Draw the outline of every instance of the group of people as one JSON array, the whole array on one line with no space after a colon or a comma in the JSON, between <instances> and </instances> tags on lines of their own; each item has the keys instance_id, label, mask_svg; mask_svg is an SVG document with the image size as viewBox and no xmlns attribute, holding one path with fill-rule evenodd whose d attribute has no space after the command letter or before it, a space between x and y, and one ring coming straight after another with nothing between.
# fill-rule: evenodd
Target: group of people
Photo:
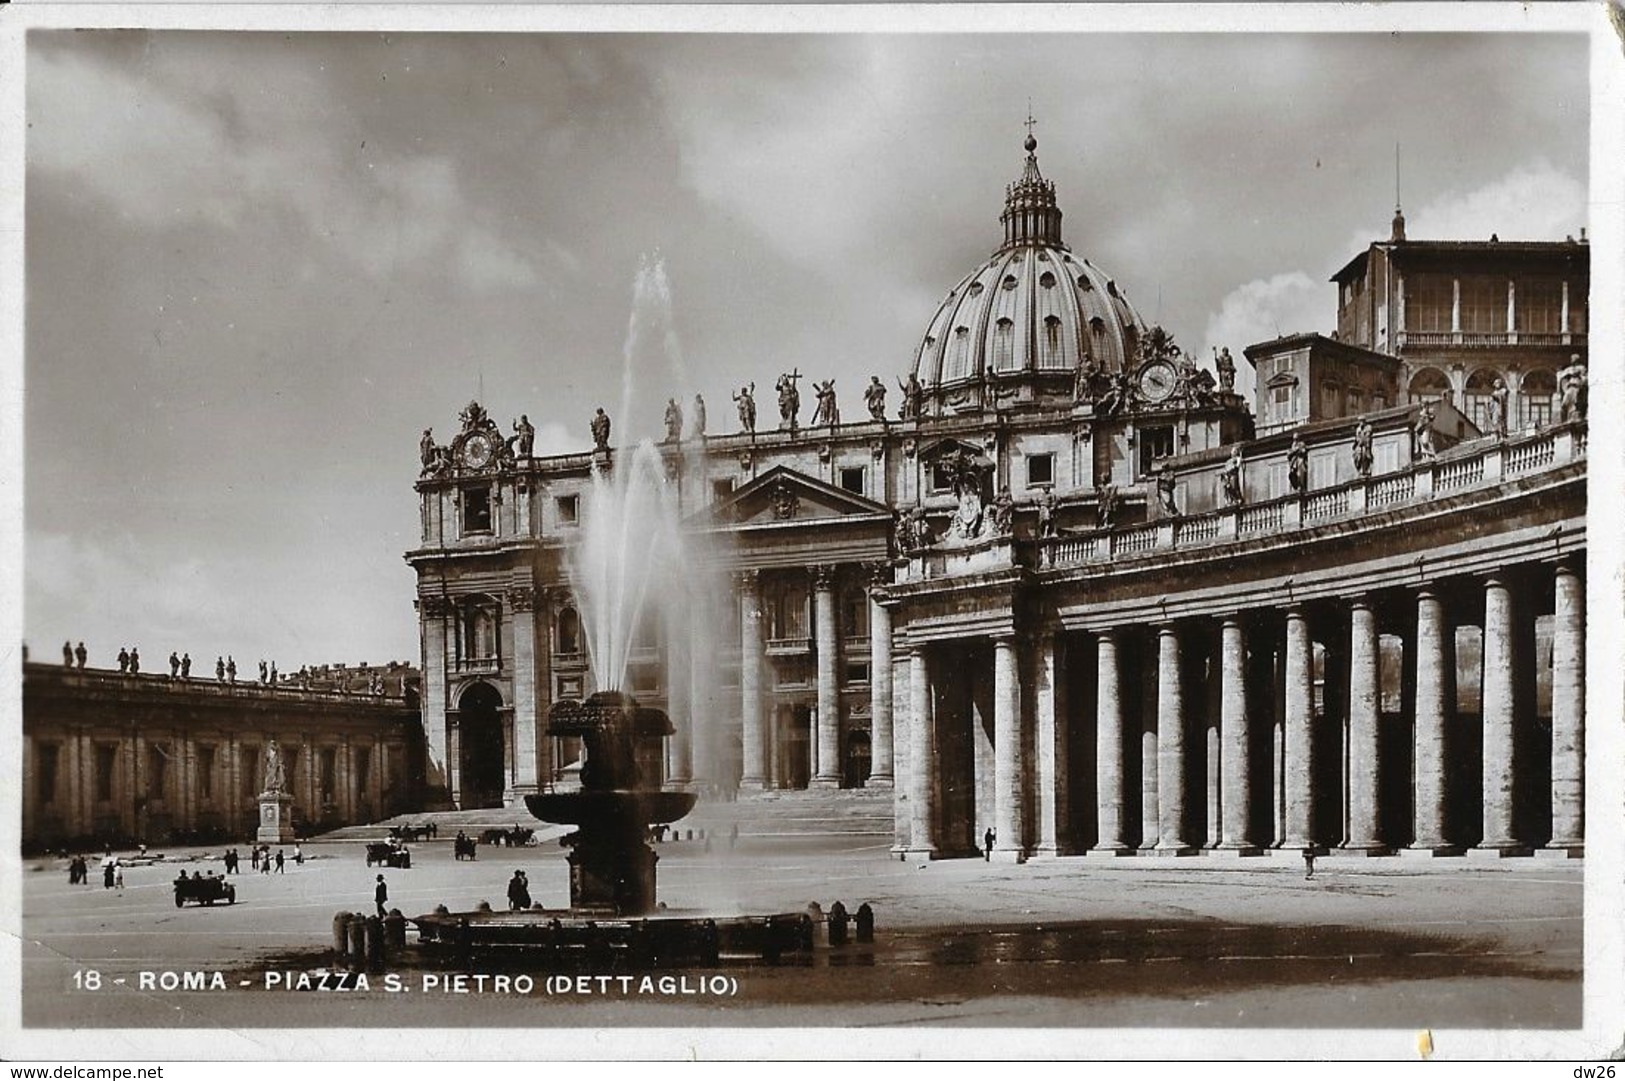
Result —
<instances>
[{"instance_id":1,"label":"group of people","mask_svg":"<svg viewBox=\"0 0 1625 1081\"><path fill-rule=\"evenodd\" d=\"M528 909L532 906L532 902L526 873L521 869L517 869L508 884L507 891L510 911L519 911Z\"/></svg>"}]
</instances>

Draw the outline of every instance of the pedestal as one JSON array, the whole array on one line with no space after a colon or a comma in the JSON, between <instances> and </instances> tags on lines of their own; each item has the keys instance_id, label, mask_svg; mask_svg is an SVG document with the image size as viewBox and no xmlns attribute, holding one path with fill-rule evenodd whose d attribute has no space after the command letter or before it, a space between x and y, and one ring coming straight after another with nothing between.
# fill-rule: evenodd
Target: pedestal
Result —
<instances>
[{"instance_id":1,"label":"pedestal","mask_svg":"<svg viewBox=\"0 0 1625 1081\"><path fill-rule=\"evenodd\" d=\"M256 836L256 842L279 844L292 843L296 838L292 818L293 796L283 792L264 792L259 796L260 810L259 824Z\"/></svg>"}]
</instances>

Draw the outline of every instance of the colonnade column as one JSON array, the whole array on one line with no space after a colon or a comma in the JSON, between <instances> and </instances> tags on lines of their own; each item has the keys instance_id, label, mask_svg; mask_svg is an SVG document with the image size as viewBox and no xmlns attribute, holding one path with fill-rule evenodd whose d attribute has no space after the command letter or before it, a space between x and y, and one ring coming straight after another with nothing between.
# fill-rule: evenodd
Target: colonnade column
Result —
<instances>
[{"instance_id":1,"label":"colonnade column","mask_svg":"<svg viewBox=\"0 0 1625 1081\"><path fill-rule=\"evenodd\" d=\"M673 787L686 788L694 781L694 726L696 715L691 697L692 681L692 651L698 642L690 613L669 617L665 628L666 663L665 668L667 712L674 729L670 744L666 782Z\"/></svg>"},{"instance_id":2,"label":"colonnade column","mask_svg":"<svg viewBox=\"0 0 1625 1081\"><path fill-rule=\"evenodd\" d=\"M1249 729L1246 636L1239 618L1233 616L1223 619L1220 636L1220 783L1221 849L1244 852L1257 852L1250 835L1250 786L1251 750Z\"/></svg>"},{"instance_id":3,"label":"colonnade column","mask_svg":"<svg viewBox=\"0 0 1625 1081\"><path fill-rule=\"evenodd\" d=\"M1412 849L1442 853L1450 847L1445 835L1446 796L1445 773L1446 727L1453 705L1448 667L1455 664L1453 641L1440 594L1426 587L1417 596L1417 615L1414 718L1414 820Z\"/></svg>"},{"instance_id":4,"label":"colonnade column","mask_svg":"<svg viewBox=\"0 0 1625 1081\"><path fill-rule=\"evenodd\" d=\"M740 661L742 769L740 788L758 790L767 787L766 736L763 727L761 677L764 655L762 635L762 618L758 574L753 571L740 572L736 579L740 605L741 657Z\"/></svg>"},{"instance_id":5,"label":"colonnade column","mask_svg":"<svg viewBox=\"0 0 1625 1081\"><path fill-rule=\"evenodd\" d=\"M536 590L528 585L509 590L508 600L512 610L513 714L513 767L510 777L508 797L523 807L522 797L540 792L538 744L545 730L545 717L541 702L544 696L538 674L541 651L547 647L546 634L538 634L538 607ZM545 603L540 607L545 619Z\"/></svg>"},{"instance_id":6,"label":"colonnade column","mask_svg":"<svg viewBox=\"0 0 1625 1081\"><path fill-rule=\"evenodd\" d=\"M909 687L910 725L909 801L911 805L908 855L918 858L932 858L936 855L934 777L936 773L934 720L932 716L929 660L924 646L911 650Z\"/></svg>"},{"instance_id":7,"label":"colonnade column","mask_svg":"<svg viewBox=\"0 0 1625 1081\"><path fill-rule=\"evenodd\" d=\"M1551 765L1552 813L1551 849L1566 849L1577 854L1584 842L1584 663L1584 582L1573 566L1566 563L1556 567L1552 651L1552 761Z\"/></svg>"},{"instance_id":8,"label":"colonnade column","mask_svg":"<svg viewBox=\"0 0 1625 1081\"><path fill-rule=\"evenodd\" d=\"M1344 846L1346 850L1372 853L1386 851L1379 838L1380 829L1378 791L1379 774L1380 664L1379 639L1375 612L1370 598L1360 597L1351 602L1350 615L1348 750L1348 834Z\"/></svg>"},{"instance_id":9,"label":"colonnade column","mask_svg":"<svg viewBox=\"0 0 1625 1081\"><path fill-rule=\"evenodd\" d=\"M1019 862L1025 855L1023 816L1025 769L1022 741L1020 690L1017 679L1017 654L1015 638L1002 635L994 641L994 855L1007 862Z\"/></svg>"},{"instance_id":10,"label":"colonnade column","mask_svg":"<svg viewBox=\"0 0 1625 1081\"><path fill-rule=\"evenodd\" d=\"M1125 810L1127 801L1123 710L1118 637L1116 631L1104 630L1097 637L1096 737L1097 785L1096 792L1098 835L1093 852L1111 855L1127 854L1133 850L1123 836Z\"/></svg>"},{"instance_id":11,"label":"colonnade column","mask_svg":"<svg viewBox=\"0 0 1625 1081\"><path fill-rule=\"evenodd\" d=\"M811 781L810 788L838 788L841 781L839 736L840 732L839 701L837 682L837 625L835 609L835 567L828 565L814 567L814 604L817 700L817 770Z\"/></svg>"},{"instance_id":12,"label":"colonnade column","mask_svg":"<svg viewBox=\"0 0 1625 1081\"><path fill-rule=\"evenodd\" d=\"M1071 849L1070 812L1070 777L1067 715L1064 692L1064 653L1055 633L1044 633L1037 640L1033 682L1034 694L1035 751L1037 758L1037 853L1046 856L1060 855Z\"/></svg>"},{"instance_id":13,"label":"colonnade column","mask_svg":"<svg viewBox=\"0 0 1625 1081\"><path fill-rule=\"evenodd\" d=\"M892 619L890 611L880 600L881 571L876 571L875 587L870 590L870 626L871 766L867 784L872 787L890 787L894 784L893 743L894 738L893 719ZM885 574L889 577L889 565L883 565Z\"/></svg>"},{"instance_id":14,"label":"colonnade column","mask_svg":"<svg viewBox=\"0 0 1625 1081\"><path fill-rule=\"evenodd\" d=\"M1485 580L1482 658L1482 838L1477 848L1488 851L1511 852L1521 848L1514 836L1513 815L1515 696L1513 600L1509 582L1498 576Z\"/></svg>"},{"instance_id":15,"label":"colonnade column","mask_svg":"<svg viewBox=\"0 0 1625 1081\"><path fill-rule=\"evenodd\" d=\"M1312 825L1312 801L1313 647L1305 614L1300 607L1291 607L1286 614L1284 761L1284 787L1285 821L1281 847L1289 849L1305 848L1313 844Z\"/></svg>"},{"instance_id":16,"label":"colonnade column","mask_svg":"<svg viewBox=\"0 0 1625 1081\"><path fill-rule=\"evenodd\" d=\"M1158 839L1154 849L1160 854L1187 854L1194 851L1185 838L1186 820L1185 793L1185 714L1180 641L1176 627L1166 624L1158 628L1157 754L1156 758Z\"/></svg>"}]
</instances>

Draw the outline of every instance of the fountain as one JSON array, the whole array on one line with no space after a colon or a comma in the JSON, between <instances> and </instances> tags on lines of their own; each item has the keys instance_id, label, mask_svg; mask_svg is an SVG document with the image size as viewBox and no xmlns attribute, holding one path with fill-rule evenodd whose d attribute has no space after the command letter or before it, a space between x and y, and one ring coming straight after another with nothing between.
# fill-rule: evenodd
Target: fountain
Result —
<instances>
[{"instance_id":1,"label":"fountain","mask_svg":"<svg viewBox=\"0 0 1625 1081\"><path fill-rule=\"evenodd\" d=\"M669 823L686 815L697 801L695 793L644 789L637 759L637 744L652 744L657 752L662 738L673 733L671 722L661 710L640 706L629 696L613 690L592 694L585 702L559 701L549 711L548 730L551 735L581 738L586 754L579 791L543 793L526 797L527 808L540 820L579 827L562 842L569 847L571 912L601 912L620 916L644 914L655 910L655 866L659 858L646 841L649 825Z\"/></svg>"}]
</instances>

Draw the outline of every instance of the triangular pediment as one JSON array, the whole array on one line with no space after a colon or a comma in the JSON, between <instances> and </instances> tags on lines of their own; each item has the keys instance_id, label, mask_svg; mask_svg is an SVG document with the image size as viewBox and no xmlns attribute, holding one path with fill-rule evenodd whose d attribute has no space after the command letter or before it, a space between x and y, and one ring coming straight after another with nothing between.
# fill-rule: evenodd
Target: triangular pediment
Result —
<instances>
[{"instance_id":1,"label":"triangular pediment","mask_svg":"<svg viewBox=\"0 0 1625 1081\"><path fill-rule=\"evenodd\" d=\"M751 525L834 519L855 516L891 515L891 509L886 505L783 466L775 466L736 490L711 508L715 522Z\"/></svg>"}]
</instances>

